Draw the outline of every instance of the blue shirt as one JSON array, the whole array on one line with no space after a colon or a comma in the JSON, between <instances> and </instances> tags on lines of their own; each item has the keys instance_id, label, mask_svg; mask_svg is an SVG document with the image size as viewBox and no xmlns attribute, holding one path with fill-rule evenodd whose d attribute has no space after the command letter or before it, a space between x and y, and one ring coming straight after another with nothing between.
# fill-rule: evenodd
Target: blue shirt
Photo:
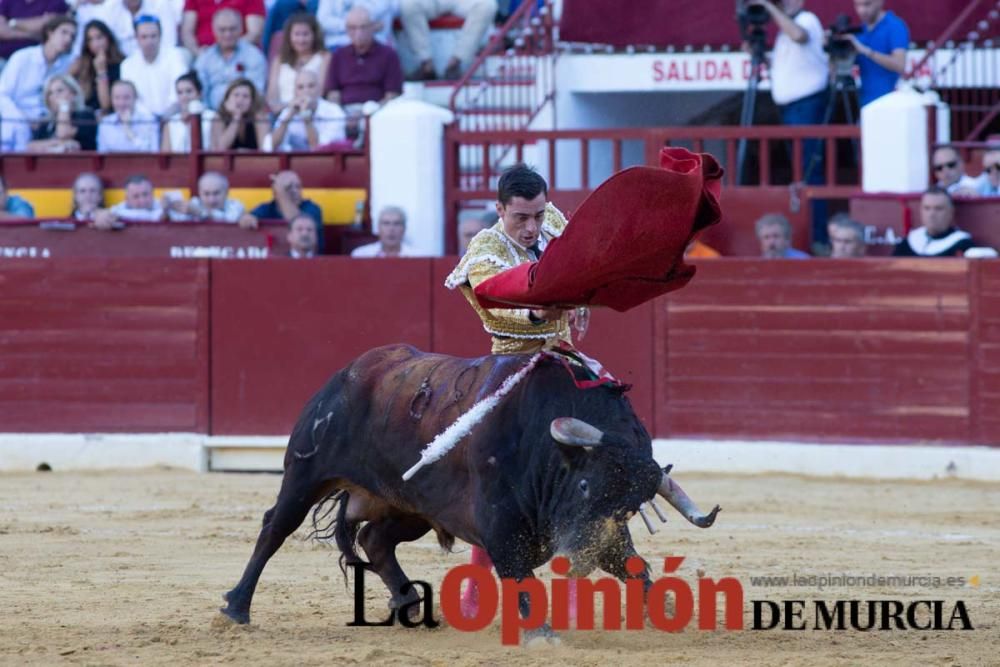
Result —
<instances>
[{"instance_id":1,"label":"blue shirt","mask_svg":"<svg viewBox=\"0 0 1000 667\"><path fill-rule=\"evenodd\" d=\"M15 195L9 195L6 202L5 211L11 214L25 216L31 218L35 218L35 213L31 204L19 196Z\"/></svg>"},{"instance_id":2,"label":"blue shirt","mask_svg":"<svg viewBox=\"0 0 1000 667\"><path fill-rule=\"evenodd\" d=\"M310 200L303 200L299 206L299 210L313 219L315 224L317 237L317 254L322 254L324 246L323 227L323 219L322 212L319 206ZM252 210L251 214L259 219L270 220L279 220L283 219L282 213L274 200L259 205Z\"/></svg>"},{"instance_id":3,"label":"blue shirt","mask_svg":"<svg viewBox=\"0 0 1000 667\"><path fill-rule=\"evenodd\" d=\"M255 46L241 39L238 43L234 53L228 59L223 56L218 46L214 45L203 51L195 61L194 66L203 87L203 100L209 108L217 110L221 104L227 87L236 78L245 78L253 82L259 97L263 97L266 88L267 62L262 52Z\"/></svg>"},{"instance_id":4,"label":"blue shirt","mask_svg":"<svg viewBox=\"0 0 1000 667\"><path fill-rule=\"evenodd\" d=\"M891 11L887 11L872 29L865 24L862 31L857 37L861 43L879 53L890 54L897 49L907 50L909 43L909 30L905 22ZM899 77L898 73L885 68L866 57L859 54L856 61L860 72L861 85L859 93L859 104L863 106L894 90Z\"/></svg>"},{"instance_id":5,"label":"blue shirt","mask_svg":"<svg viewBox=\"0 0 1000 667\"><path fill-rule=\"evenodd\" d=\"M794 248L790 247L784 252L783 258L788 259L810 259L811 257L809 254Z\"/></svg>"}]
</instances>

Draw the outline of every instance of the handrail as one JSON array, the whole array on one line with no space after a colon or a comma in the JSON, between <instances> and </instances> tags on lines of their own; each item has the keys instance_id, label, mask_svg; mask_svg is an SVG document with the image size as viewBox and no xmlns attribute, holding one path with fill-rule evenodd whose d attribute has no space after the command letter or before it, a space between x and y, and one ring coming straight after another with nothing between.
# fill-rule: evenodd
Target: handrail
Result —
<instances>
[{"instance_id":1,"label":"handrail","mask_svg":"<svg viewBox=\"0 0 1000 667\"><path fill-rule=\"evenodd\" d=\"M449 99L449 108L453 113L457 113L457 99L460 92L467 86L485 64L488 58L503 50L503 44L514 28L528 15L535 9L535 3L531 0L526 0L520 4L503 25L490 39L486 46L480 53L456 84ZM545 16L548 23L549 35L551 28L551 13L546 11ZM546 50L551 50L552 43L546 45Z\"/></svg>"},{"instance_id":2,"label":"handrail","mask_svg":"<svg viewBox=\"0 0 1000 667\"><path fill-rule=\"evenodd\" d=\"M913 78L929 61L940 47L947 43L960 29L978 7L986 1L984 0L971 0L964 10L961 12L943 32L939 38L932 43L921 60L916 63L904 76L905 81Z\"/></svg>"}]
</instances>

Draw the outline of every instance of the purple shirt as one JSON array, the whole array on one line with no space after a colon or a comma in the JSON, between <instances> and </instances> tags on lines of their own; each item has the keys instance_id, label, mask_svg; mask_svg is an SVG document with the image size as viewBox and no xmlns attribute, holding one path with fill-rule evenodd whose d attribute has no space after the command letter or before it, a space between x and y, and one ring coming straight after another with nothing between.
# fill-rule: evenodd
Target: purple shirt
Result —
<instances>
[{"instance_id":1,"label":"purple shirt","mask_svg":"<svg viewBox=\"0 0 1000 667\"><path fill-rule=\"evenodd\" d=\"M352 44L339 48L333 53L323 94L332 90L340 91L340 105L360 104L370 100L380 101L387 92L402 93L403 77L399 58L394 49L375 40L367 53L359 56Z\"/></svg>"},{"instance_id":2,"label":"purple shirt","mask_svg":"<svg viewBox=\"0 0 1000 667\"><path fill-rule=\"evenodd\" d=\"M23 0L0 0L0 16L5 17L8 21L13 18L19 19L39 17L46 13L57 14L69 14L69 8L64 0L34 0L30 3ZM27 39L21 40L0 40L0 58L7 58L15 51L21 48L38 44L37 40Z\"/></svg>"}]
</instances>

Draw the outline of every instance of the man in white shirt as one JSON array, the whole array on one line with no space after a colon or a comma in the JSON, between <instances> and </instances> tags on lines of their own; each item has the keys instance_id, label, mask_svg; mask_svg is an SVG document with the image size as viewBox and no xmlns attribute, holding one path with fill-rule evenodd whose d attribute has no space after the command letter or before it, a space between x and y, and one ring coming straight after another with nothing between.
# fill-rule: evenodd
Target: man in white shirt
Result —
<instances>
[{"instance_id":1,"label":"man in white shirt","mask_svg":"<svg viewBox=\"0 0 1000 667\"><path fill-rule=\"evenodd\" d=\"M132 222L162 222L166 214L159 202L155 200L153 185L149 179L142 175L132 175L125 181L125 201L111 207L107 212L111 214L115 220L122 220Z\"/></svg>"},{"instance_id":2,"label":"man in white shirt","mask_svg":"<svg viewBox=\"0 0 1000 667\"><path fill-rule=\"evenodd\" d=\"M828 99L829 77L829 59L824 50L824 32L819 17L804 9L804 0L780 0L781 8L770 0L754 0L753 4L764 7L774 20L779 30L774 46L770 66L771 92L773 100L779 108L783 125L818 125L824 123ZM824 183L823 142L817 139L807 139L802 142L804 179L808 184L820 184ZM827 244L826 201L814 200L812 208L812 238L815 243Z\"/></svg>"},{"instance_id":3,"label":"man in white shirt","mask_svg":"<svg viewBox=\"0 0 1000 667\"><path fill-rule=\"evenodd\" d=\"M351 253L351 257L358 258L413 257L422 256L411 246L405 242L406 218L405 212L399 207L393 206L388 206L382 209L378 217L378 232L379 241L358 247Z\"/></svg>"},{"instance_id":4,"label":"man in white shirt","mask_svg":"<svg viewBox=\"0 0 1000 667\"><path fill-rule=\"evenodd\" d=\"M952 196L978 196L985 178L974 178L965 173L965 164L958 150L951 146L941 146L934 150L932 157L933 174L937 186L944 189Z\"/></svg>"},{"instance_id":5,"label":"man in white shirt","mask_svg":"<svg viewBox=\"0 0 1000 667\"><path fill-rule=\"evenodd\" d=\"M297 151L308 151L345 138L345 125L346 115L339 105L329 102L321 98L321 86L317 73L309 70L302 70L296 75L294 100L278 115L273 131L265 138L264 150Z\"/></svg>"},{"instance_id":6,"label":"man in white shirt","mask_svg":"<svg viewBox=\"0 0 1000 667\"><path fill-rule=\"evenodd\" d=\"M98 126L97 147L99 152L155 152L159 150L160 133L158 120L138 100L135 86L129 80L121 79L112 84L111 95L113 113L102 118Z\"/></svg>"},{"instance_id":7,"label":"man in white shirt","mask_svg":"<svg viewBox=\"0 0 1000 667\"><path fill-rule=\"evenodd\" d=\"M32 136L30 124L12 100L5 96L0 96L0 152L10 153L24 151Z\"/></svg>"},{"instance_id":8,"label":"man in white shirt","mask_svg":"<svg viewBox=\"0 0 1000 667\"><path fill-rule=\"evenodd\" d=\"M257 227L257 218L247 213L243 204L239 201L228 197L229 187L228 179L220 172L209 171L204 173L198 180L198 195L185 204L181 199L165 198L165 207L171 221L209 221L231 223L238 223L242 228L251 229Z\"/></svg>"},{"instance_id":9,"label":"man in white shirt","mask_svg":"<svg viewBox=\"0 0 1000 667\"><path fill-rule=\"evenodd\" d=\"M72 59L70 51L76 32L76 23L71 17L59 16L47 22L43 28L41 45L23 48L13 53L0 74L0 96L9 97L29 120L39 119L48 113L43 98L44 84L50 77L67 72Z\"/></svg>"},{"instance_id":10,"label":"man in white shirt","mask_svg":"<svg viewBox=\"0 0 1000 667\"><path fill-rule=\"evenodd\" d=\"M138 50L136 30L136 22L140 16L150 16L159 19L165 46L177 46L179 42L178 15L168 0L93 0L77 3L76 16L80 26L84 26L91 20L99 20L105 23L115 36L123 55L130 56ZM82 49L83 35L80 31L73 48L73 53L78 56Z\"/></svg>"},{"instance_id":11,"label":"man in white shirt","mask_svg":"<svg viewBox=\"0 0 1000 667\"><path fill-rule=\"evenodd\" d=\"M163 117L176 102L175 81L189 70L189 59L185 50L169 45L164 45L162 41L162 23L154 16L140 14L135 23L135 37L139 48L124 60L121 66L121 78L133 83L137 91L139 99L146 108L155 115Z\"/></svg>"}]
</instances>

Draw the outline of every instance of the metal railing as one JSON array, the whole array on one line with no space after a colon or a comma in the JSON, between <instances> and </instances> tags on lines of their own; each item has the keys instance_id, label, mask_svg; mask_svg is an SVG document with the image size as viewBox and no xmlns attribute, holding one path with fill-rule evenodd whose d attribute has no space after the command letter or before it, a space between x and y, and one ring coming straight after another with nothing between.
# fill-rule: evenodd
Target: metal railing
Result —
<instances>
[{"instance_id":1,"label":"metal railing","mask_svg":"<svg viewBox=\"0 0 1000 667\"><path fill-rule=\"evenodd\" d=\"M525 128L554 97L554 22L550 2L545 2L539 10L535 2L526 1L521 4L492 38L455 86L449 101L449 106L465 130L516 130Z\"/></svg>"},{"instance_id":2,"label":"metal railing","mask_svg":"<svg viewBox=\"0 0 1000 667\"><path fill-rule=\"evenodd\" d=\"M936 90L951 108L951 136L957 140L974 141L980 138L1000 112L1000 48L1000 0L969 0L965 7L944 30L938 39L928 45L927 53L905 75L909 81L927 80L929 87Z\"/></svg>"}]
</instances>

